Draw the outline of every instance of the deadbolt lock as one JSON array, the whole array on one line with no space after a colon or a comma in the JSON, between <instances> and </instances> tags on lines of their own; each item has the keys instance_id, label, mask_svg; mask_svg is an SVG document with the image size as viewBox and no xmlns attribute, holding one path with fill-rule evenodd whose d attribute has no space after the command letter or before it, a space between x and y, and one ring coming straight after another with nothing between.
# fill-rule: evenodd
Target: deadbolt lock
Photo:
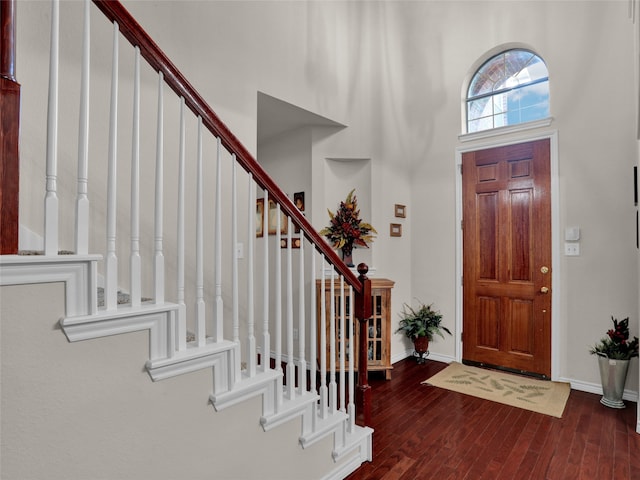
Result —
<instances>
[{"instance_id":1,"label":"deadbolt lock","mask_svg":"<svg viewBox=\"0 0 640 480\"><path fill-rule=\"evenodd\" d=\"M542 266L540 270L542 274L547 274L549 272L549 268L546 266Z\"/></svg>"}]
</instances>

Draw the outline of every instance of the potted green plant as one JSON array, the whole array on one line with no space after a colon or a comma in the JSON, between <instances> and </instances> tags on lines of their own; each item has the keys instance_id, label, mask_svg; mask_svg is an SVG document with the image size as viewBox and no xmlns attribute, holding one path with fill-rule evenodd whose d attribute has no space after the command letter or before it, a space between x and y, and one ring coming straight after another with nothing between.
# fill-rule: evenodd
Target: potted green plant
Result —
<instances>
[{"instance_id":1,"label":"potted green plant","mask_svg":"<svg viewBox=\"0 0 640 480\"><path fill-rule=\"evenodd\" d=\"M450 330L441 324L442 320L442 314L433 308L433 304L426 305L421 302L417 308L415 308L405 303L401 312L399 326L395 333L402 333L414 342L414 354L417 358L418 362L422 363L428 354L429 342L433 341L436 334L444 338L443 331L451 335Z\"/></svg>"},{"instance_id":2,"label":"potted green plant","mask_svg":"<svg viewBox=\"0 0 640 480\"><path fill-rule=\"evenodd\" d=\"M635 337L629 342L629 317L619 321L612 316L614 328L607 331L607 337L602 338L596 345L590 348L590 353L597 355L603 391L602 404L612 408L625 408L622 398L630 359L639 355L639 337Z\"/></svg>"},{"instance_id":3,"label":"potted green plant","mask_svg":"<svg viewBox=\"0 0 640 480\"><path fill-rule=\"evenodd\" d=\"M340 205L335 214L328 209L330 224L318 232L322 235L325 236L335 249L341 249L343 261L350 267L354 266L352 258L353 247L358 246L368 248L368 243L372 242L377 232L372 225L363 221L360 217L360 211L358 208L357 200L354 189L349 193L344 201L340 202Z\"/></svg>"}]
</instances>

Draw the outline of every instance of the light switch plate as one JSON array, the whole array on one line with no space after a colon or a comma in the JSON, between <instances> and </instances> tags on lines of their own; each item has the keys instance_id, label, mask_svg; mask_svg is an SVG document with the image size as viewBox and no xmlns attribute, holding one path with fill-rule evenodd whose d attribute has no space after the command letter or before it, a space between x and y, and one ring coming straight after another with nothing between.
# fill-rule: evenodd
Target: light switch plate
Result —
<instances>
[{"instance_id":1,"label":"light switch plate","mask_svg":"<svg viewBox=\"0 0 640 480\"><path fill-rule=\"evenodd\" d=\"M568 241L578 241L580 238L580 227L566 227L565 230L565 240Z\"/></svg>"}]
</instances>

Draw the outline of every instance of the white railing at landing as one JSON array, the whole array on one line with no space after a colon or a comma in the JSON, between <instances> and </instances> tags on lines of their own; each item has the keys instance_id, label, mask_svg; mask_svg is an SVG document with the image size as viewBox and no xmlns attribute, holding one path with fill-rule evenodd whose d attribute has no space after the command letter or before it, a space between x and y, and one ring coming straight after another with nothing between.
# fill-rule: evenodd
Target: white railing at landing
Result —
<instances>
[{"instance_id":1,"label":"white railing at landing","mask_svg":"<svg viewBox=\"0 0 640 480\"><path fill-rule=\"evenodd\" d=\"M354 303L346 313L345 302L335 303L336 296L354 298L360 283L323 242L303 216L253 160L251 169L238 163L248 153L223 126L219 136L211 125L212 113L187 83L183 93L172 97L165 89L167 71L174 79L169 85L174 92L185 81L173 66L141 65L141 57L156 45L122 45L119 22L114 22L111 38L111 63L106 156L92 150L92 141L99 145L100 127L91 122L94 106L91 93L91 2L83 3L78 111L77 161L65 158L65 168L59 169L59 153L73 140L59 136L69 118L61 118L58 98L62 89L67 100L70 86L60 84L60 4L52 1L44 206L44 255L37 258L2 256L3 276L20 262L41 268L46 263L89 264L80 276L89 280L85 311L71 310L61 323L71 341L149 328L153 338L148 368L154 380L211 366L215 375L212 402L223 407L230 392L241 391L238 398L258 392L264 395L262 422L266 429L284 420L288 410L311 411L300 436L303 447L330 430L330 425L343 425L336 451L346 447L349 434L368 439L370 456L370 430L357 428L355 403L354 346L341 334L328 336L326 332L347 332L347 338L354 339ZM142 100L150 86L142 78L143 67L146 77L156 74L157 102L151 110ZM71 182L58 176L73 161L77 172L75 193L57 188ZM75 204L73 238L60 225L71 213L65 205ZM120 74L124 53L133 59L132 78ZM141 123L155 123L155 140L143 135ZM320 280L321 296L328 281L330 299L316 298L316 279ZM97 307L96 284L104 284L104 306ZM118 142L130 142L130 155L124 156ZM131 105L120 91L123 85L132 92ZM125 170L130 181L127 196L121 179ZM256 213L257 200L262 198L262 216ZM128 294L126 303L118 302L123 290ZM118 111L125 106L131 123ZM154 182L144 182L153 168ZM89 172L104 170L104 175L89 176ZM74 252L59 256L62 247ZM178 113L169 119L166 110ZM146 160L153 149L153 163ZM168 156L167 145L175 147ZM104 245L99 252L93 245Z\"/></svg>"}]
</instances>

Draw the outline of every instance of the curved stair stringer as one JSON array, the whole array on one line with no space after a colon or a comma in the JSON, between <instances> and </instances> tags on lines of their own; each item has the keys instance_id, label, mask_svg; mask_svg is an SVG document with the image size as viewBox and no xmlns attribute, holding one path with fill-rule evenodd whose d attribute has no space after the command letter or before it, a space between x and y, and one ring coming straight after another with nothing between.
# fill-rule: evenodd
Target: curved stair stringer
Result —
<instances>
[{"instance_id":1,"label":"curved stair stringer","mask_svg":"<svg viewBox=\"0 0 640 480\"><path fill-rule=\"evenodd\" d=\"M184 331L178 324L180 305L168 302L157 304L146 302L139 306L120 305L115 310L98 309L97 280L97 262L103 259L101 255L79 255L39 256L0 255L0 285L8 285L63 282L65 286L65 317L58 322L70 343L145 330L149 330L149 359L145 365L152 380L157 381L211 367L213 388L210 400L215 410L219 411L258 395L262 395L262 413L260 423L265 432L300 417L302 426L298 442L304 449L331 434L334 438L332 456L335 462L351 456L325 478L338 479L346 477L363 463L372 459L372 429L351 425L349 415L342 411L320 415L318 402L319 397L316 393L296 390L295 398L287 398L283 385L283 374L281 370L268 369L250 377L243 370L237 378L237 363L241 362L239 345L235 342L224 340L217 343L208 338L206 345L198 347L194 342L186 344L186 349L179 349L178 331Z\"/></svg>"},{"instance_id":2,"label":"curved stair stringer","mask_svg":"<svg viewBox=\"0 0 640 480\"><path fill-rule=\"evenodd\" d=\"M344 478L366 461L372 461L372 442L373 430L368 427L362 427L351 423L350 417L343 411L327 412L324 417L320 415L318 401L320 396L313 392L298 393L291 399L284 397L280 405L278 405L277 389L282 389L282 372L275 370L268 370L250 378L243 371L243 378L227 392L211 395L210 400L217 412L254 396L261 395L263 413L260 422L264 430L268 431L300 416L301 420L301 434L298 440L302 448L307 448L329 435L333 436L333 445L332 457L335 462L351 456L338 470L328 478Z\"/></svg>"}]
</instances>

